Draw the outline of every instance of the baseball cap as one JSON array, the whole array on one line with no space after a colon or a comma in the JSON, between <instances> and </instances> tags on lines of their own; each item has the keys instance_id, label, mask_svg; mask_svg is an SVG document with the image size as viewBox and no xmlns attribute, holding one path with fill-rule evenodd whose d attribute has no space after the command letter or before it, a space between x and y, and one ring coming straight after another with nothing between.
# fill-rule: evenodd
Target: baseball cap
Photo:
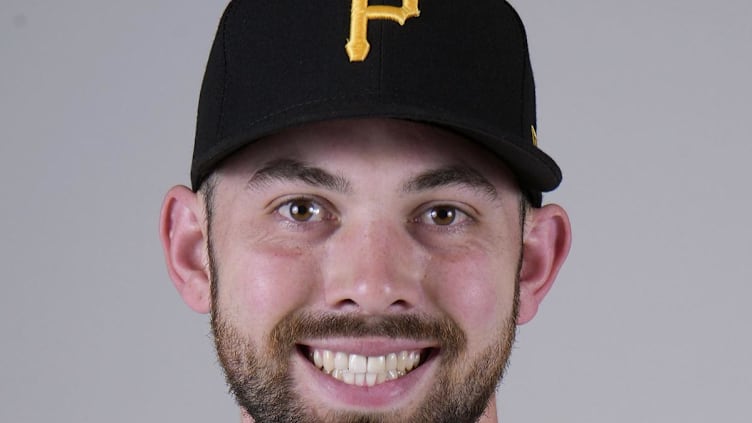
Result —
<instances>
[{"instance_id":1,"label":"baseball cap","mask_svg":"<svg viewBox=\"0 0 752 423\"><path fill-rule=\"evenodd\" d=\"M436 125L459 133L496 153L515 174L521 187L535 206L540 206L542 193L557 188L562 178L558 165L537 146L535 90L525 30L521 19L509 3L501 0L476 0L465 2L445 0L399 0L395 1L343 0L302 1L296 0L232 0L223 14L208 60L200 95L191 176L192 187L196 191L221 161L253 141L294 126L331 119L377 117L403 119Z\"/></svg>"}]
</instances>

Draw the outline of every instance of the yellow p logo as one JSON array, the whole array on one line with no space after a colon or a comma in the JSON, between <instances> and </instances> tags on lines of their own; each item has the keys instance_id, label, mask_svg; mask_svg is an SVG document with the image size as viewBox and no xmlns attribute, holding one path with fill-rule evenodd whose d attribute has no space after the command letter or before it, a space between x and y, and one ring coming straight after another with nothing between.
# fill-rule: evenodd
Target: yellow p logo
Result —
<instances>
[{"instance_id":1,"label":"yellow p logo","mask_svg":"<svg viewBox=\"0 0 752 423\"><path fill-rule=\"evenodd\" d=\"M385 19L392 20L402 25L411 17L418 17L420 13L418 6L418 0L402 0L402 7L388 6L368 6L368 0L352 0L350 37L345 47L351 62L362 61L366 58L370 49L370 45L367 40L367 29L369 20L380 19Z\"/></svg>"}]
</instances>

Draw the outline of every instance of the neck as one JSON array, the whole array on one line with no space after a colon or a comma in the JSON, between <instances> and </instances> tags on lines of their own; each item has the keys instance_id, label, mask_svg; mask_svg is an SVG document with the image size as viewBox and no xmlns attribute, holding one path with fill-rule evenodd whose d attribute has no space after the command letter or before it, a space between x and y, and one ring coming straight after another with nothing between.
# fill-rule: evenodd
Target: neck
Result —
<instances>
[{"instance_id":1,"label":"neck","mask_svg":"<svg viewBox=\"0 0 752 423\"><path fill-rule=\"evenodd\" d=\"M498 423L497 411L496 404L496 396L492 396L486 409L484 413L476 423ZM241 412L241 423L255 423L251 416L247 414L243 409Z\"/></svg>"}]
</instances>

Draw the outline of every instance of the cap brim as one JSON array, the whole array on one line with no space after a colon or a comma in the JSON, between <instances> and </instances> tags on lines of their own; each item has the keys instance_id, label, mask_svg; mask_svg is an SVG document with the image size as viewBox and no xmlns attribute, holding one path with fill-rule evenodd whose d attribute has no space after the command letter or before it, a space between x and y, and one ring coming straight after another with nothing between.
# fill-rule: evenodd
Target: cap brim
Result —
<instances>
[{"instance_id":1,"label":"cap brim","mask_svg":"<svg viewBox=\"0 0 752 423\"><path fill-rule=\"evenodd\" d=\"M322 101L290 108L256 121L249 122L242 132L226 138L216 144L193 170L192 179L196 190L207 174L224 159L252 142L292 127L328 120L353 118L376 117L403 119L436 125L455 131L471 140L479 143L493 152L514 172L523 188L534 191L547 192L556 188L563 178L560 169L553 159L541 150L516 136L498 128L484 127L481 123L468 118L457 118L455 113L441 111L434 108L428 109L420 105L380 101L374 98L343 99L339 98L334 101Z\"/></svg>"}]
</instances>

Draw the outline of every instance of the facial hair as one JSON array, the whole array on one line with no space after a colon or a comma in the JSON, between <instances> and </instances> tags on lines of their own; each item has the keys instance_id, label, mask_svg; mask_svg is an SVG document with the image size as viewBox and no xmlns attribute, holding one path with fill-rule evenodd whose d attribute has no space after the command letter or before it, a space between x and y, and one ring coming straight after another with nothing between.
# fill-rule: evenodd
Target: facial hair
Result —
<instances>
[{"instance_id":1,"label":"facial hair","mask_svg":"<svg viewBox=\"0 0 752 423\"><path fill-rule=\"evenodd\" d=\"M274 327L264 345L260 345L247 338L237 326L223 315L218 301L219 279L218 265L209 236L209 264L212 277L211 292L212 297L211 324L216 348L228 385L238 404L258 423L298 422L303 423L339 422L344 423L385 423L389 422L474 423L481 417L505 371L514 341L519 297L519 284L515 283L513 309L497 337L482 351L471 357L467 355L465 334L453 320L445 316L435 317L414 314L394 315L376 318L353 314L316 314L294 311L283 318ZM380 337L437 341L440 351L437 379L416 410L401 410L389 412L360 413L325 409L325 403L314 406L301 397L289 370L299 340L330 337Z\"/></svg>"}]
</instances>

